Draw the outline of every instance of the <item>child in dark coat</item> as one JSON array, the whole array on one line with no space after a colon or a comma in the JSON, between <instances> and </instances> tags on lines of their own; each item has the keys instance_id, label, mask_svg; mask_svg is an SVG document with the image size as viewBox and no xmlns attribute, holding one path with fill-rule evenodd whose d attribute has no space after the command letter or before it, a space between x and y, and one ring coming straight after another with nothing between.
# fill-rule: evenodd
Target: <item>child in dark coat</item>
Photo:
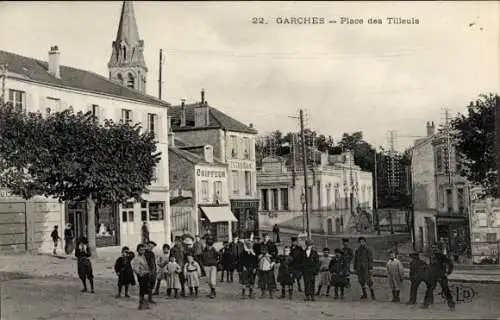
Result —
<instances>
[{"instance_id":1,"label":"child in dark coat","mask_svg":"<svg viewBox=\"0 0 500 320\"><path fill-rule=\"evenodd\" d=\"M229 248L229 244L228 242L224 242L224 246L220 251L222 259L221 258L221 263L220 267L221 271L221 281L219 282L223 283L224 281L224 275L226 275L226 279L229 283L231 269L233 264L231 252Z\"/></svg>"},{"instance_id":2,"label":"child in dark coat","mask_svg":"<svg viewBox=\"0 0 500 320\"><path fill-rule=\"evenodd\" d=\"M265 292L268 291L269 293L269 298L273 300L273 291L275 290L276 284L275 278L274 269L275 264L271 256L266 247L261 247L261 254L259 258L258 271L259 269L259 286L261 290L261 298L265 298Z\"/></svg>"},{"instance_id":3,"label":"child in dark coat","mask_svg":"<svg viewBox=\"0 0 500 320\"><path fill-rule=\"evenodd\" d=\"M294 275L294 262L293 258L290 254L290 247L286 246L284 249L284 255L280 257L280 263L278 271L278 281L281 286L281 298L284 299L286 294L286 290L288 289L288 296L291 301L293 293Z\"/></svg>"},{"instance_id":4,"label":"child in dark coat","mask_svg":"<svg viewBox=\"0 0 500 320\"><path fill-rule=\"evenodd\" d=\"M240 255L238 262L239 282L242 287L241 299L245 299L246 289L248 289L248 298L254 298L253 289L255 284L255 280L258 267L258 259L255 252L253 250L253 245L251 241L247 240L244 245L244 251Z\"/></svg>"},{"instance_id":5,"label":"child in dark coat","mask_svg":"<svg viewBox=\"0 0 500 320\"><path fill-rule=\"evenodd\" d=\"M75 255L77 258L77 267L78 275L83 285L81 292L87 292L87 288L86 281L88 278L91 288L91 293L94 293L94 285L93 278L94 280L92 265L90 259L91 255L91 251L88 245L88 241L86 237L81 237L79 242L75 250Z\"/></svg>"},{"instance_id":6,"label":"child in dark coat","mask_svg":"<svg viewBox=\"0 0 500 320\"><path fill-rule=\"evenodd\" d=\"M331 273L331 284L334 288L334 299L339 299L339 290L340 292L340 299L343 300L344 298L344 289L348 283L348 277L349 273L348 268L343 256L343 251L337 248L335 251L335 255L332 259L330 263L329 269Z\"/></svg>"},{"instance_id":7,"label":"child in dark coat","mask_svg":"<svg viewBox=\"0 0 500 320\"><path fill-rule=\"evenodd\" d=\"M126 246L122 248L122 255L116 260L114 268L115 272L118 276L118 292L115 298L120 298L122 290L123 286L125 289L124 295L126 298L130 298L129 293L128 295L129 285L135 286L135 278L133 270L131 264L132 259L134 258L134 253Z\"/></svg>"}]
</instances>

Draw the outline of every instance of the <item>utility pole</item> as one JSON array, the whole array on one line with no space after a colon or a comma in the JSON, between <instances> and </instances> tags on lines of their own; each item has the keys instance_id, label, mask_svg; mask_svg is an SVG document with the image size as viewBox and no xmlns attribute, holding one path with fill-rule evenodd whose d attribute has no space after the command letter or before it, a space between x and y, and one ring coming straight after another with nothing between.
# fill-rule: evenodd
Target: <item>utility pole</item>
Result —
<instances>
[{"instance_id":1,"label":"utility pole","mask_svg":"<svg viewBox=\"0 0 500 320\"><path fill-rule=\"evenodd\" d=\"M495 103L495 121L496 133L495 137L496 149L496 153L497 173L497 192L496 196L499 200L500 198L500 96L496 94Z\"/></svg>"},{"instance_id":2,"label":"utility pole","mask_svg":"<svg viewBox=\"0 0 500 320\"><path fill-rule=\"evenodd\" d=\"M304 131L304 120L303 109L300 109L299 114L300 127L301 141L303 157L302 158L303 169L304 179L304 186L305 204L305 208L307 232L307 238L311 240L311 232L309 214L310 211L308 183L307 159L307 152Z\"/></svg>"},{"instance_id":3,"label":"utility pole","mask_svg":"<svg viewBox=\"0 0 500 320\"><path fill-rule=\"evenodd\" d=\"M164 50L160 49L159 54L159 81L158 96L159 100L162 100L162 85L163 83L162 78L162 74L163 56L163 51Z\"/></svg>"},{"instance_id":4,"label":"utility pole","mask_svg":"<svg viewBox=\"0 0 500 320\"><path fill-rule=\"evenodd\" d=\"M373 209L375 221L376 224L377 234L380 235L379 219L378 212L378 176L377 151L377 147L374 151L374 184L373 182L374 190L374 211Z\"/></svg>"}]
</instances>

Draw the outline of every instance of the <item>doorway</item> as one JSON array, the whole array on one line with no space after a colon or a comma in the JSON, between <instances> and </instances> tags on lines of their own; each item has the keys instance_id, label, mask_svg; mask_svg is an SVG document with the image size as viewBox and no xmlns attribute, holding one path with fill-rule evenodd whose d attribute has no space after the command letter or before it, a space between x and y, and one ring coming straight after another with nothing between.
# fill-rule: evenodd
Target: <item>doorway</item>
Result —
<instances>
[{"instance_id":1,"label":"doorway","mask_svg":"<svg viewBox=\"0 0 500 320\"><path fill-rule=\"evenodd\" d=\"M341 233L341 222L340 218L336 218L335 221L335 232L337 233Z\"/></svg>"},{"instance_id":2,"label":"doorway","mask_svg":"<svg viewBox=\"0 0 500 320\"><path fill-rule=\"evenodd\" d=\"M71 202L67 204L66 217L66 223L71 223L74 234L76 239L77 239L83 236L88 237L87 230L87 223L86 206L86 202Z\"/></svg>"}]
</instances>

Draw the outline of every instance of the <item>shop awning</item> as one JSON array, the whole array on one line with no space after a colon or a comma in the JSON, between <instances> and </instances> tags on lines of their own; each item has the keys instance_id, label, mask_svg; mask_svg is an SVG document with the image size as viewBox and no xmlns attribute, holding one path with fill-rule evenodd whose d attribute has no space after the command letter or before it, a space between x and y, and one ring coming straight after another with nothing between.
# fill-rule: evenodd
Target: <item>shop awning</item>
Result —
<instances>
[{"instance_id":1,"label":"shop awning","mask_svg":"<svg viewBox=\"0 0 500 320\"><path fill-rule=\"evenodd\" d=\"M210 207L202 206L200 208L210 222L214 223L219 222L236 222L237 220L232 212L228 206Z\"/></svg>"}]
</instances>

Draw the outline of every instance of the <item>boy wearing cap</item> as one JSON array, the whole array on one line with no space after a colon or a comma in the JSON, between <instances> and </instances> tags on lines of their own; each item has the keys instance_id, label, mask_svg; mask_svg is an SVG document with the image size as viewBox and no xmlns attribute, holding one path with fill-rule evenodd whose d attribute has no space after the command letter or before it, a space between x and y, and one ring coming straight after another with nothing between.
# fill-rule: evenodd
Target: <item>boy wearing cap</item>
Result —
<instances>
[{"instance_id":1,"label":"boy wearing cap","mask_svg":"<svg viewBox=\"0 0 500 320\"><path fill-rule=\"evenodd\" d=\"M291 241L290 254L293 259L292 264L292 268L294 276L294 282L296 279L298 290L298 292L302 292L301 284L300 282L302 274L302 259L304 254L304 250L303 249L298 243L298 238L296 237L291 237Z\"/></svg>"},{"instance_id":2,"label":"boy wearing cap","mask_svg":"<svg viewBox=\"0 0 500 320\"><path fill-rule=\"evenodd\" d=\"M359 284L361 285L363 293L360 299L364 300L368 298L367 294L366 285L369 287L371 295L372 300L375 300L375 295L374 291L372 278L373 262L373 255L371 250L367 246L366 239L360 236L358 240L360 244L356 251L354 255L354 269L358 277Z\"/></svg>"},{"instance_id":3,"label":"boy wearing cap","mask_svg":"<svg viewBox=\"0 0 500 320\"><path fill-rule=\"evenodd\" d=\"M329 248L324 248L323 250L323 254L319 259L319 265L320 263L319 272L319 284L316 295L318 296L321 294L321 290L325 285L326 287L326 296L328 297L329 295L331 278L329 269L330 263L332 259L330 256L330 252Z\"/></svg>"},{"instance_id":4,"label":"boy wearing cap","mask_svg":"<svg viewBox=\"0 0 500 320\"><path fill-rule=\"evenodd\" d=\"M348 268L349 268L345 262L343 250L336 248L335 251L335 255L332 259L329 268L331 275L331 284L334 288L334 299L339 299L339 288L340 290L340 299L343 300L344 298L344 289L348 282Z\"/></svg>"},{"instance_id":5,"label":"boy wearing cap","mask_svg":"<svg viewBox=\"0 0 500 320\"><path fill-rule=\"evenodd\" d=\"M349 239L347 238L343 238L342 240L343 246L342 250L343 254L343 259L346 264L347 276L347 281L346 288L350 288L350 276L349 278L351 265L354 254L353 250L349 246Z\"/></svg>"},{"instance_id":6,"label":"boy wearing cap","mask_svg":"<svg viewBox=\"0 0 500 320\"><path fill-rule=\"evenodd\" d=\"M214 299L216 296L216 292L215 285L216 287L217 270L217 266L220 260L220 255L218 251L214 247L214 240L211 238L206 238L206 246L204 250L202 255L202 259L210 290L209 298Z\"/></svg>"},{"instance_id":7,"label":"boy wearing cap","mask_svg":"<svg viewBox=\"0 0 500 320\"><path fill-rule=\"evenodd\" d=\"M319 271L319 257L318 253L314 249L312 240L308 239L306 242L306 249L304 250L302 268L302 274L304 278L304 285L305 301L315 301L314 291L315 289L315 278Z\"/></svg>"}]
</instances>

